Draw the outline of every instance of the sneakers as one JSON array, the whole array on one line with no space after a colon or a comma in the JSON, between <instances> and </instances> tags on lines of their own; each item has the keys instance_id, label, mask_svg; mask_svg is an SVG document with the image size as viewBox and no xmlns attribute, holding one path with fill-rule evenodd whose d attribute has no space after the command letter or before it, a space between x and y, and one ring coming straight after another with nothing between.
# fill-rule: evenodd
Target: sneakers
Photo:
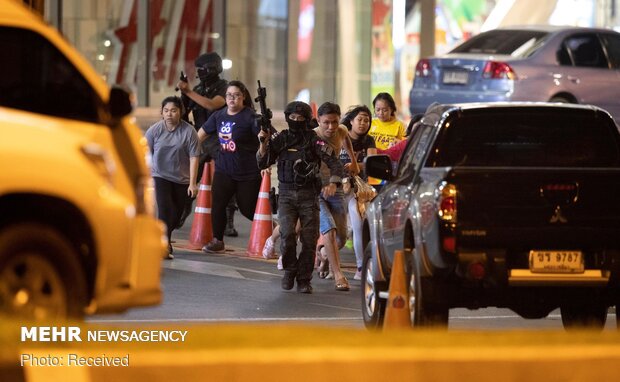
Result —
<instances>
[{"instance_id":1,"label":"sneakers","mask_svg":"<svg viewBox=\"0 0 620 382\"><path fill-rule=\"evenodd\" d=\"M224 235L230 237L238 237L238 233L234 226L232 227L227 227L224 232Z\"/></svg>"},{"instance_id":2,"label":"sneakers","mask_svg":"<svg viewBox=\"0 0 620 382\"><path fill-rule=\"evenodd\" d=\"M353 278L355 280L361 280L362 276L362 273L361 268L358 268Z\"/></svg>"},{"instance_id":3,"label":"sneakers","mask_svg":"<svg viewBox=\"0 0 620 382\"><path fill-rule=\"evenodd\" d=\"M225 251L225 246L223 241L216 239L218 238L213 238L209 243L202 248L203 251L209 253L220 253Z\"/></svg>"},{"instance_id":4,"label":"sneakers","mask_svg":"<svg viewBox=\"0 0 620 382\"><path fill-rule=\"evenodd\" d=\"M312 286L311 285L310 280L297 280L297 289L298 293L311 294L313 290Z\"/></svg>"},{"instance_id":5,"label":"sneakers","mask_svg":"<svg viewBox=\"0 0 620 382\"><path fill-rule=\"evenodd\" d=\"M269 237L268 237L266 241L263 249L262 256L266 259L271 259L276 258L275 249L274 243L271 236Z\"/></svg>"},{"instance_id":6,"label":"sneakers","mask_svg":"<svg viewBox=\"0 0 620 382\"><path fill-rule=\"evenodd\" d=\"M284 275L282 279L281 284L282 289L286 290L290 290L293 288L296 274L293 272L289 271L285 271Z\"/></svg>"},{"instance_id":7,"label":"sneakers","mask_svg":"<svg viewBox=\"0 0 620 382\"><path fill-rule=\"evenodd\" d=\"M168 247L168 253L165 259L170 260L174 259L172 243L171 245L169 242Z\"/></svg>"}]
</instances>

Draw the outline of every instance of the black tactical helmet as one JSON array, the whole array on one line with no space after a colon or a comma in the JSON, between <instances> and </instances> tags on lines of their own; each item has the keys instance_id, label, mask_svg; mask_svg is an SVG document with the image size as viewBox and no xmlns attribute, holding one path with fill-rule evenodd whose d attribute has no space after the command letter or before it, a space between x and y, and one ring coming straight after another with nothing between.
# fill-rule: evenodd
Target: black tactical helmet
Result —
<instances>
[{"instance_id":1,"label":"black tactical helmet","mask_svg":"<svg viewBox=\"0 0 620 382\"><path fill-rule=\"evenodd\" d=\"M214 52L208 52L210 53L205 53L196 58L195 63L196 68L203 68L210 72L217 72L218 74L223 71L222 64L222 60L218 53Z\"/></svg>"},{"instance_id":2,"label":"black tactical helmet","mask_svg":"<svg viewBox=\"0 0 620 382\"><path fill-rule=\"evenodd\" d=\"M284 111L285 116L288 120L288 115L295 113L300 115L304 117L308 123L311 121L313 117L311 107L307 104L303 102L299 101L294 101L289 103L286 107Z\"/></svg>"}]
</instances>

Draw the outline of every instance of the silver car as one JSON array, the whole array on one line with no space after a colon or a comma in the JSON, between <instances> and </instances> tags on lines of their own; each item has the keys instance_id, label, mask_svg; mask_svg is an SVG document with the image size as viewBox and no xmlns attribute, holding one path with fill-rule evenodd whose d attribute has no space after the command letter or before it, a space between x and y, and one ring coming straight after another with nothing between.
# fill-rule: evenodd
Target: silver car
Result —
<instances>
[{"instance_id":1,"label":"silver car","mask_svg":"<svg viewBox=\"0 0 620 382\"><path fill-rule=\"evenodd\" d=\"M461 44L445 55L421 59L416 66L415 76L410 95L410 110L412 114L423 113L432 102L449 103L507 101L546 101L597 105L606 110L620 123L620 33L605 29L547 26L527 26L496 29L480 34Z\"/></svg>"}]
</instances>

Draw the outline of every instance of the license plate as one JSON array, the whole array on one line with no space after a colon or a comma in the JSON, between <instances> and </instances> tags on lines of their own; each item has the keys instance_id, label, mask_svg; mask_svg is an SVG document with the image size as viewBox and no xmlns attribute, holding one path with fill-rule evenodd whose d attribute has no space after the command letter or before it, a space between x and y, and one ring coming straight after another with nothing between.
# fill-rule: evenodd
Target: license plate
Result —
<instances>
[{"instance_id":1,"label":"license plate","mask_svg":"<svg viewBox=\"0 0 620 382\"><path fill-rule=\"evenodd\" d=\"M468 83L468 74L467 72L457 71L445 71L443 74L443 83L446 84L459 84L463 85Z\"/></svg>"},{"instance_id":2,"label":"license plate","mask_svg":"<svg viewBox=\"0 0 620 382\"><path fill-rule=\"evenodd\" d=\"M537 273L584 273L584 265L582 251L551 251L531 250L529 253L529 261L530 271Z\"/></svg>"}]
</instances>

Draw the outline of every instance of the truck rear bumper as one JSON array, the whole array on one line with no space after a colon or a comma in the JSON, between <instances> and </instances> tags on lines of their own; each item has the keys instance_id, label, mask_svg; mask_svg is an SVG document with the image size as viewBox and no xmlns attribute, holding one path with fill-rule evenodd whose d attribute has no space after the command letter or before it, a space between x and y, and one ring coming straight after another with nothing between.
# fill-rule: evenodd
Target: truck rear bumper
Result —
<instances>
[{"instance_id":1,"label":"truck rear bumper","mask_svg":"<svg viewBox=\"0 0 620 382\"><path fill-rule=\"evenodd\" d=\"M508 282L510 286L538 286L551 285L556 286L563 285L604 286L608 284L610 277L610 271L594 270L586 270L582 273L574 274L561 274L539 273L535 273L527 269L513 269L509 271Z\"/></svg>"},{"instance_id":2,"label":"truck rear bumper","mask_svg":"<svg viewBox=\"0 0 620 382\"><path fill-rule=\"evenodd\" d=\"M603 287L619 285L620 273L620 250L604 250L596 252L584 252L586 266L583 272L569 273L556 273L534 272L528 268L527 251L511 251L500 249L488 249L472 251L459 251L458 258L457 276L465 281L479 282L487 288L501 287L542 286L566 286Z\"/></svg>"}]
</instances>

